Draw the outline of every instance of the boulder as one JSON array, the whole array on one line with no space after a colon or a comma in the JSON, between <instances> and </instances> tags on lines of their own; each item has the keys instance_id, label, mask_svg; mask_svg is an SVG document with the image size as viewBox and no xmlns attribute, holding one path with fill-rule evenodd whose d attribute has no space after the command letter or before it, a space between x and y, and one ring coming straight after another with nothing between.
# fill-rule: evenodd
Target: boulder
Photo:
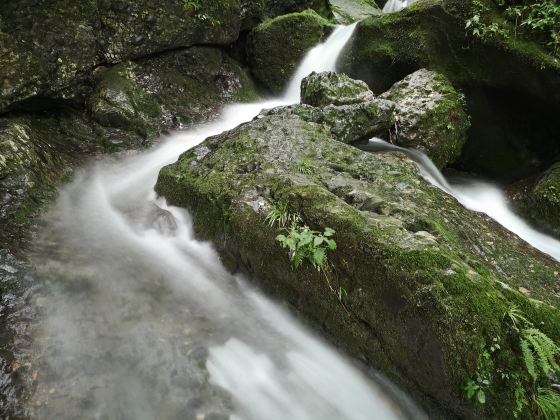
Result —
<instances>
[{"instance_id":1,"label":"boulder","mask_svg":"<svg viewBox=\"0 0 560 420\"><path fill-rule=\"evenodd\" d=\"M366 19L358 24L353 37L340 59L339 68L351 77L366 81L374 93L380 94L407 75L421 68L426 68L443 74L466 95L467 103L472 122L469 138L460 157L454 165L458 169L474 172L506 182L522 179L546 170L560 155L560 148L555 135L560 129L560 123L556 117L560 111L560 62L537 43L520 37L489 36L481 39L470 35L465 28L467 20L472 17L475 3L471 0L419 0L400 12ZM490 16L499 16L492 12L496 2L483 0Z\"/></svg>"},{"instance_id":2,"label":"boulder","mask_svg":"<svg viewBox=\"0 0 560 420\"><path fill-rule=\"evenodd\" d=\"M469 118L465 111L466 106L464 96L455 90L447 78L441 74L424 69L420 69L394 85L380 97L395 102L396 131L394 135L393 142L403 147L416 149L428 155L438 168L442 168L457 159L467 138L467 132L470 126Z\"/></svg>"},{"instance_id":3,"label":"boulder","mask_svg":"<svg viewBox=\"0 0 560 420\"><path fill-rule=\"evenodd\" d=\"M560 239L560 163L556 163L541 176L524 184L520 190L512 197L515 205L520 212L537 226L546 232Z\"/></svg>"},{"instance_id":4,"label":"boulder","mask_svg":"<svg viewBox=\"0 0 560 420\"><path fill-rule=\"evenodd\" d=\"M157 136L161 115L160 106L155 96L143 90L134 80L125 63L114 66L106 72L89 101L90 113L101 126L133 131L145 138Z\"/></svg>"},{"instance_id":5,"label":"boulder","mask_svg":"<svg viewBox=\"0 0 560 420\"><path fill-rule=\"evenodd\" d=\"M59 0L48 1L23 0L5 4L0 10L0 112L18 108L35 109L49 107L51 103L70 102L81 104L91 89L91 73L96 66L105 63L116 63L179 48L205 44L220 45L232 43L238 38L243 18L246 28L250 28L250 15L257 13L246 8L242 11L239 0L226 0L201 3L201 0L163 0L159 2L119 0L87 0L83 1Z\"/></svg>"},{"instance_id":6,"label":"boulder","mask_svg":"<svg viewBox=\"0 0 560 420\"><path fill-rule=\"evenodd\" d=\"M343 73L329 72L325 72L319 73L313 72L302 81L301 90L301 98L302 103L317 107L320 107L332 104L335 105L345 105L358 103L373 99L374 96L365 82L351 79Z\"/></svg>"},{"instance_id":7,"label":"boulder","mask_svg":"<svg viewBox=\"0 0 560 420\"><path fill-rule=\"evenodd\" d=\"M312 10L308 10L300 13L294 13L267 20L255 28L252 32L247 46L249 63L253 74L257 80L274 93L280 93L286 86L306 52L324 38L331 26L329 22Z\"/></svg>"},{"instance_id":8,"label":"boulder","mask_svg":"<svg viewBox=\"0 0 560 420\"><path fill-rule=\"evenodd\" d=\"M372 0L329 0L332 12L336 21L341 24L350 24L364 19L368 17L380 15L382 12L378 4Z\"/></svg>"},{"instance_id":9,"label":"boulder","mask_svg":"<svg viewBox=\"0 0 560 420\"><path fill-rule=\"evenodd\" d=\"M432 418L486 418L509 419L515 414L528 419L529 412L516 413L516 402L524 397L524 383L515 375L504 377L496 373L488 383L485 405L466 400L464 385L478 373L487 374L486 354L493 342L501 345L498 355L490 355L492 366L502 372L517 372L523 358L503 315L514 306L555 341L560 340L559 281L560 264L534 249L484 215L465 209L452 197L423 179L416 164L400 153L369 154L341 142L328 127L309 121L308 113L323 113L325 108L304 107L270 113L208 140L183 154L177 162L162 169L155 190L171 204L190 209L198 238L212 241L230 268L249 273L266 291L290 303L337 344L395 380L427 408ZM309 261L294 270L287 250L282 247L276 236L286 231L265 219L274 207L283 204L291 215L298 214L303 224L320 233L332 227L337 250L323 250L329 261L319 272Z\"/></svg>"}]
</instances>

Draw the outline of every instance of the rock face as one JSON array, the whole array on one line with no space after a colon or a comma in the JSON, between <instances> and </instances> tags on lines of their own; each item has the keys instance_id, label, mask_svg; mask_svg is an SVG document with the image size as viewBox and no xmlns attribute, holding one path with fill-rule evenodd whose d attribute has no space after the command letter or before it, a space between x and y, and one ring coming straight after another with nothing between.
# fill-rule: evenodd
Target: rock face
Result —
<instances>
[{"instance_id":1,"label":"rock face","mask_svg":"<svg viewBox=\"0 0 560 420\"><path fill-rule=\"evenodd\" d=\"M554 340L560 339L559 282L560 264L539 253L483 215L466 210L453 198L423 179L414 163L402 154L369 154L342 143L328 126L311 121L334 105L318 108L303 105L266 112L254 121L212 138L182 155L178 162L162 169L155 189L172 204L189 208L194 216L195 230L202 239L212 240L230 266L252 274L266 290L292 304L329 335L338 344L384 372L424 403L434 418L511 418L520 384L517 379L494 379L485 405L467 402L462 387L484 364L483 351L499 339L501 356L492 362L505 372L518 366L522 357L516 344L507 340L508 330L503 314L515 305ZM304 224L320 232L327 227L334 229L337 249L327 253L331 268L328 272L329 281L309 263L293 270L287 253L274 238L282 231L265 220L274 203L286 202L290 213L300 215Z\"/></svg>"},{"instance_id":2,"label":"rock face","mask_svg":"<svg viewBox=\"0 0 560 420\"><path fill-rule=\"evenodd\" d=\"M102 63L115 63L169 50L203 44L215 45L233 43L238 37L243 18L251 14L247 7L242 10L239 0L223 0L201 4L200 0L164 0L156 3L149 1L123 1L89 0L77 2L69 0L38 1L32 0L5 3L0 11L0 113L15 108L40 108L45 101L83 101L92 70Z\"/></svg>"},{"instance_id":3,"label":"rock face","mask_svg":"<svg viewBox=\"0 0 560 420\"><path fill-rule=\"evenodd\" d=\"M374 93L379 94L407 75L421 68L435 70L443 74L465 94L472 122L469 140L455 166L459 169L475 172L485 176L506 181L518 180L545 171L560 155L560 149L556 137L560 124L555 116L560 112L560 64L546 51L542 50L535 44L512 37L504 40L498 36L481 40L466 34L466 20L473 15L473 0L421 0L398 13L369 18L359 23L352 39L340 60L339 68L351 77L366 81ZM482 0L491 9L494 2Z\"/></svg>"},{"instance_id":4,"label":"rock face","mask_svg":"<svg viewBox=\"0 0 560 420\"><path fill-rule=\"evenodd\" d=\"M295 13L282 16L266 21L254 29L250 35L248 46L248 56L251 69L255 78L274 93L280 93L286 86L293 74L297 66L307 51L317 44L326 34L330 27L329 22L312 10L308 10L301 13Z\"/></svg>"},{"instance_id":5,"label":"rock face","mask_svg":"<svg viewBox=\"0 0 560 420\"><path fill-rule=\"evenodd\" d=\"M531 183L513 197L515 203L517 207L523 215L531 220L536 225L548 233L560 238L560 162L554 165L539 178L536 183Z\"/></svg>"},{"instance_id":6,"label":"rock face","mask_svg":"<svg viewBox=\"0 0 560 420\"><path fill-rule=\"evenodd\" d=\"M439 169L443 167L457 159L467 138L467 131L470 126L469 119L465 111L466 105L463 95L457 92L445 76L422 68L394 85L380 97L396 102L396 130L394 142L403 147L417 149L428 155Z\"/></svg>"}]
</instances>

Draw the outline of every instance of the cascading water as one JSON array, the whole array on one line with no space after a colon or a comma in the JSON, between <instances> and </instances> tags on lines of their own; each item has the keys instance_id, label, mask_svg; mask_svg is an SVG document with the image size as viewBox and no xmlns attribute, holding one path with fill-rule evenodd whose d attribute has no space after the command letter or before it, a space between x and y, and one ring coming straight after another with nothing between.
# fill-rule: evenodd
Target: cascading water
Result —
<instances>
[{"instance_id":1,"label":"cascading water","mask_svg":"<svg viewBox=\"0 0 560 420\"><path fill-rule=\"evenodd\" d=\"M384 14L385 13L392 13L397 12L407 7L416 0L388 0L383 9Z\"/></svg>"},{"instance_id":2,"label":"cascading water","mask_svg":"<svg viewBox=\"0 0 560 420\"><path fill-rule=\"evenodd\" d=\"M497 187L487 182L465 179L458 179L453 182L449 182L426 155L418 151L393 145L380 139L372 139L367 144L358 146L363 150L372 152L397 151L405 153L418 164L425 178L432 183L456 198L462 205L471 210L484 213L540 251L549 255L560 262L560 241L559 241L536 230L513 212L509 206L505 194Z\"/></svg>"},{"instance_id":3,"label":"cascading water","mask_svg":"<svg viewBox=\"0 0 560 420\"><path fill-rule=\"evenodd\" d=\"M267 420L392 419L407 418L403 410L384 392L384 388L367 378L340 355L300 325L283 310L250 288L242 278L233 277L224 270L211 246L195 240L188 213L156 199L153 189L159 169L208 137L232 128L253 118L261 109L298 101L300 79L309 72L333 69L339 54L352 33L353 27L343 27L335 30L327 42L311 51L298 71L285 97L273 101L227 107L217 121L171 136L152 151L123 158L108 159L86 170L61 192L59 199L46 218L32 259L39 275L46 284L33 300L44 316L34 337L37 351L37 390L30 400L28 410L31 418L52 419L77 418L106 419L224 419ZM423 418L416 410L413 418Z\"/></svg>"}]
</instances>

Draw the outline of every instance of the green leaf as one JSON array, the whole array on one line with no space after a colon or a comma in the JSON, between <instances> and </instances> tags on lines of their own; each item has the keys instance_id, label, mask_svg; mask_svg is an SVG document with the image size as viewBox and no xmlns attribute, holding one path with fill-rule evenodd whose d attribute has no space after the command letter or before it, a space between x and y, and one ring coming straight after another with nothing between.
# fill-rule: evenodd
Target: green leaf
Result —
<instances>
[{"instance_id":1,"label":"green leaf","mask_svg":"<svg viewBox=\"0 0 560 420\"><path fill-rule=\"evenodd\" d=\"M335 233L335 231L331 228L326 227L324 232L324 236L329 237L334 235Z\"/></svg>"},{"instance_id":2,"label":"green leaf","mask_svg":"<svg viewBox=\"0 0 560 420\"><path fill-rule=\"evenodd\" d=\"M323 243L324 239L322 236L318 236L314 238L314 246L317 247Z\"/></svg>"},{"instance_id":3,"label":"green leaf","mask_svg":"<svg viewBox=\"0 0 560 420\"><path fill-rule=\"evenodd\" d=\"M484 391L481 389L480 388L477 392L477 399L480 404L485 404L486 400L486 396Z\"/></svg>"},{"instance_id":4,"label":"green leaf","mask_svg":"<svg viewBox=\"0 0 560 420\"><path fill-rule=\"evenodd\" d=\"M333 240L328 240L327 243L328 248L331 250L335 250L337 249L337 245L335 241Z\"/></svg>"}]
</instances>

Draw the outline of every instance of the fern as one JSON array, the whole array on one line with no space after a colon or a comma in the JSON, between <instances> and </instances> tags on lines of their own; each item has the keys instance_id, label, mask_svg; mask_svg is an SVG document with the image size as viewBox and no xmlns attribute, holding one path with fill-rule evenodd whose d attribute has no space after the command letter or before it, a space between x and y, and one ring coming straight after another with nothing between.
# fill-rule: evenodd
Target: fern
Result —
<instances>
[{"instance_id":1,"label":"fern","mask_svg":"<svg viewBox=\"0 0 560 420\"><path fill-rule=\"evenodd\" d=\"M537 394L535 401L538 408L539 413L540 417L546 420L560 420L560 395L551 389L547 388L539 388Z\"/></svg>"},{"instance_id":2,"label":"fern","mask_svg":"<svg viewBox=\"0 0 560 420\"><path fill-rule=\"evenodd\" d=\"M540 373L547 377L553 371L560 371L560 368L556 360L560 353L560 349L546 334L535 328L528 328L523 330L520 344L525 364L527 371L532 378L536 381ZM539 369L537 373L537 365Z\"/></svg>"},{"instance_id":3,"label":"fern","mask_svg":"<svg viewBox=\"0 0 560 420\"><path fill-rule=\"evenodd\" d=\"M528 373L533 379L533 381L536 381L538 376L535 367L535 359L533 353L529 347L529 343L525 340L521 340L520 345L526 369Z\"/></svg>"},{"instance_id":4,"label":"fern","mask_svg":"<svg viewBox=\"0 0 560 420\"><path fill-rule=\"evenodd\" d=\"M524 316L522 312L517 305L513 305L504 315L504 318L510 322L511 326L514 331L519 332L522 326L528 326L532 325L530 321Z\"/></svg>"}]
</instances>

